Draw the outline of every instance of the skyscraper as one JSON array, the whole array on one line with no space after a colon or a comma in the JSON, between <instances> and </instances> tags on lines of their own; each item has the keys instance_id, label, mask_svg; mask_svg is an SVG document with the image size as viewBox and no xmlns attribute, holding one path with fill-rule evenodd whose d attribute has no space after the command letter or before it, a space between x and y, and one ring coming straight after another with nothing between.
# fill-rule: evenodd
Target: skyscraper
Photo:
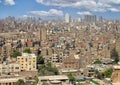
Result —
<instances>
[{"instance_id":1,"label":"skyscraper","mask_svg":"<svg viewBox=\"0 0 120 85\"><path fill-rule=\"evenodd\" d=\"M103 17L101 15L99 18L99 22L103 22Z\"/></svg>"},{"instance_id":2,"label":"skyscraper","mask_svg":"<svg viewBox=\"0 0 120 85\"><path fill-rule=\"evenodd\" d=\"M67 13L65 16L65 21L66 23L70 23L71 21L71 16Z\"/></svg>"},{"instance_id":3,"label":"skyscraper","mask_svg":"<svg viewBox=\"0 0 120 85\"><path fill-rule=\"evenodd\" d=\"M96 15L85 15L84 17L84 21L87 22L96 22Z\"/></svg>"}]
</instances>

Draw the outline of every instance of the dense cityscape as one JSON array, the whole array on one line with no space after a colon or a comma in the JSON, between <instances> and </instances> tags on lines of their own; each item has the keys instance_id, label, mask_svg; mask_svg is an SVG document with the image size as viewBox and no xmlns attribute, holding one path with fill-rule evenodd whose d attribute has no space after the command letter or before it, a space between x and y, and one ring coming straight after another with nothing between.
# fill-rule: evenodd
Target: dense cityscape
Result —
<instances>
[{"instance_id":1,"label":"dense cityscape","mask_svg":"<svg viewBox=\"0 0 120 85\"><path fill-rule=\"evenodd\" d=\"M120 68L119 63L120 39L120 21L110 20L105 20L101 17L98 18L94 15L85 15L83 19L78 18L77 20L73 20L69 14L66 13L65 20L61 21L53 20L46 21L39 19L39 20L32 17L28 17L25 19L15 19L15 17L10 17L10 16L5 19L0 21L0 56L1 60L0 69L0 73L1 77L0 81L1 85L14 85L13 83L20 79L27 83L31 85L68 85L74 84L79 85L79 83L87 83L84 85L110 85L108 84L119 82L119 77L118 72ZM99 84L91 84L95 82ZM11 84L7 83L11 82Z\"/></svg>"},{"instance_id":2,"label":"dense cityscape","mask_svg":"<svg viewBox=\"0 0 120 85\"><path fill-rule=\"evenodd\" d=\"M19 13L21 11L16 10L15 5L19 3L12 0L0 0L0 11L1 9L0 18L0 85L120 85L120 18L116 15L120 13L119 7L120 1L118 0L115 2L111 0L106 1L102 0L90 0L92 1L86 0L80 0L82 1L72 0L68 1L68 0L63 1L51 0L37 0L34 6L30 5L31 9L36 8L35 5L40 4L39 8L44 9L41 11L31 11L27 12L28 15L20 16L14 15L14 11ZM80 11L76 13L80 16L75 16L69 11L76 12L73 10L78 10L77 6L80 7ZM53 8L46 11L42 11L45 9L43 6L44 5L49 8ZM10 6L15 7L15 9L11 8L11 12L8 13L8 10L10 10ZM5 14L1 8L6 9ZM37 14L37 16L29 16L29 14L33 15ZM27 5L26 8L20 10L27 10ZM64 12L66 9L70 12ZM5 8L4 6L8 6L9 8ZM106 14L102 13L106 11ZM108 15L110 11L111 15ZM33 2L28 2L33 4Z\"/></svg>"}]
</instances>

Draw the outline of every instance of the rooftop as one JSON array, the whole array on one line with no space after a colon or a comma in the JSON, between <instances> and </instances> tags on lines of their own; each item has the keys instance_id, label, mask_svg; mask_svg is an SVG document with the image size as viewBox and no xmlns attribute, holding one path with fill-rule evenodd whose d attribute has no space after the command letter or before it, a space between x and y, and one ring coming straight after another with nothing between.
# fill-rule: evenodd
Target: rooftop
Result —
<instances>
[{"instance_id":1,"label":"rooftop","mask_svg":"<svg viewBox=\"0 0 120 85\"><path fill-rule=\"evenodd\" d=\"M37 78L40 80L68 80L68 77L64 75L53 75L51 76L41 76Z\"/></svg>"},{"instance_id":2,"label":"rooftop","mask_svg":"<svg viewBox=\"0 0 120 85\"><path fill-rule=\"evenodd\" d=\"M36 57L36 55L34 54L22 53L22 56L17 56L20 57Z\"/></svg>"},{"instance_id":3,"label":"rooftop","mask_svg":"<svg viewBox=\"0 0 120 85\"><path fill-rule=\"evenodd\" d=\"M120 69L120 65L117 65L112 67L114 67L114 69Z\"/></svg>"}]
</instances>

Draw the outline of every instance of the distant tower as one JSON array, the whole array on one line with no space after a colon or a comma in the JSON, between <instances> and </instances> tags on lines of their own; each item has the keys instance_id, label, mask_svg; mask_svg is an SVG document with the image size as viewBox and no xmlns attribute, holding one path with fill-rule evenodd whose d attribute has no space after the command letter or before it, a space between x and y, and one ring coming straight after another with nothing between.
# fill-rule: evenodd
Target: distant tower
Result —
<instances>
[{"instance_id":1,"label":"distant tower","mask_svg":"<svg viewBox=\"0 0 120 85\"><path fill-rule=\"evenodd\" d=\"M99 22L103 22L103 17L101 15L99 18Z\"/></svg>"},{"instance_id":2,"label":"distant tower","mask_svg":"<svg viewBox=\"0 0 120 85\"><path fill-rule=\"evenodd\" d=\"M80 22L83 20L79 17L77 21Z\"/></svg>"},{"instance_id":3,"label":"distant tower","mask_svg":"<svg viewBox=\"0 0 120 85\"><path fill-rule=\"evenodd\" d=\"M96 22L96 15L85 15L84 17L84 21L87 22Z\"/></svg>"},{"instance_id":4,"label":"distant tower","mask_svg":"<svg viewBox=\"0 0 120 85\"><path fill-rule=\"evenodd\" d=\"M65 21L66 23L70 23L71 21L71 16L67 13L65 16Z\"/></svg>"}]
</instances>

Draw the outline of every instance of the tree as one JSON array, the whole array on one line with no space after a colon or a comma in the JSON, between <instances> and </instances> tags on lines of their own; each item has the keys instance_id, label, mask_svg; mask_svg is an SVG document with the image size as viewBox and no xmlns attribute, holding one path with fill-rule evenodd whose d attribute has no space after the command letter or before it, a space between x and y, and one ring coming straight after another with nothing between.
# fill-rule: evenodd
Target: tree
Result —
<instances>
[{"instance_id":1,"label":"tree","mask_svg":"<svg viewBox=\"0 0 120 85\"><path fill-rule=\"evenodd\" d=\"M52 69L52 73L53 71L55 75L58 75L59 73L58 69L55 67L53 68Z\"/></svg>"},{"instance_id":2,"label":"tree","mask_svg":"<svg viewBox=\"0 0 120 85\"><path fill-rule=\"evenodd\" d=\"M54 68L50 62L48 62L48 63L40 65L39 67L38 65L38 71L39 75L45 76L46 75L58 75L59 73L58 69L55 67Z\"/></svg>"},{"instance_id":3,"label":"tree","mask_svg":"<svg viewBox=\"0 0 120 85\"><path fill-rule=\"evenodd\" d=\"M75 80L74 76L70 73L71 74L68 74L69 81L73 82Z\"/></svg>"},{"instance_id":4,"label":"tree","mask_svg":"<svg viewBox=\"0 0 120 85\"><path fill-rule=\"evenodd\" d=\"M24 49L23 53L31 53L31 52L30 48L25 48L27 49Z\"/></svg>"},{"instance_id":5,"label":"tree","mask_svg":"<svg viewBox=\"0 0 120 85\"><path fill-rule=\"evenodd\" d=\"M20 79L15 83L13 84L15 85L26 85L24 81L21 79Z\"/></svg>"},{"instance_id":6,"label":"tree","mask_svg":"<svg viewBox=\"0 0 120 85\"><path fill-rule=\"evenodd\" d=\"M102 64L102 62L101 61L97 59L94 63L95 64Z\"/></svg>"},{"instance_id":7,"label":"tree","mask_svg":"<svg viewBox=\"0 0 120 85\"><path fill-rule=\"evenodd\" d=\"M109 69L104 72L104 74L106 78L110 78L112 74L113 70L111 67L110 69Z\"/></svg>"},{"instance_id":8,"label":"tree","mask_svg":"<svg viewBox=\"0 0 120 85\"><path fill-rule=\"evenodd\" d=\"M44 58L42 56L38 56L37 59L37 64L44 64Z\"/></svg>"},{"instance_id":9,"label":"tree","mask_svg":"<svg viewBox=\"0 0 120 85\"><path fill-rule=\"evenodd\" d=\"M12 55L12 57L16 58L17 56L21 56L21 53L20 52L15 50Z\"/></svg>"},{"instance_id":10,"label":"tree","mask_svg":"<svg viewBox=\"0 0 120 85\"><path fill-rule=\"evenodd\" d=\"M44 82L42 85L49 85L49 84Z\"/></svg>"},{"instance_id":11,"label":"tree","mask_svg":"<svg viewBox=\"0 0 120 85\"><path fill-rule=\"evenodd\" d=\"M35 80L32 85L37 85L39 80L38 79L37 75L36 77L35 75Z\"/></svg>"},{"instance_id":12,"label":"tree","mask_svg":"<svg viewBox=\"0 0 120 85\"><path fill-rule=\"evenodd\" d=\"M119 57L118 53L115 48L111 50L111 54L110 55L111 59L114 59L114 62L117 63L118 63L119 59Z\"/></svg>"}]
</instances>

